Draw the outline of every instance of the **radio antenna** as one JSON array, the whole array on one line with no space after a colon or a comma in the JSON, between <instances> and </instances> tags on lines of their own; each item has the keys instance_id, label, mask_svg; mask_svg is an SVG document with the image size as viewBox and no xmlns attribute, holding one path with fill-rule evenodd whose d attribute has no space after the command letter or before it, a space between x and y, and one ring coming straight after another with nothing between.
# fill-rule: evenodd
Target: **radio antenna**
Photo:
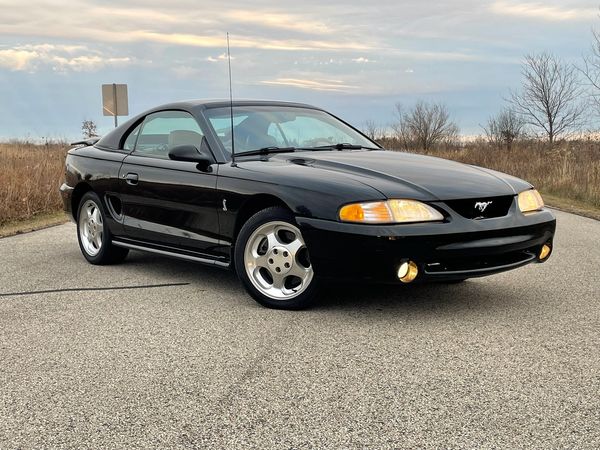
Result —
<instances>
[{"instance_id":1,"label":"radio antenna","mask_svg":"<svg viewBox=\"0 0 600 450\"><path fill-rule=\"evenodd\" d=\"M234 126L233 104L232 87L231 57L230 52L229 34L227 31L227 52L228 64L229 86L230 114L231 140L231 158L232 166L235 166L235 149Z\"/></svg>"}]
</instances>

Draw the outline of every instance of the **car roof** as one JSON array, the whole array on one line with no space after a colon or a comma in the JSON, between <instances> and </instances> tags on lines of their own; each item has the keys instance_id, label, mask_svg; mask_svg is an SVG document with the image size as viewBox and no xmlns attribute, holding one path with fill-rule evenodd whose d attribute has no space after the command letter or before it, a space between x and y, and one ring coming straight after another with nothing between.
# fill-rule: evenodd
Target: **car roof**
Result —
<instances>
[{"instance_id":1,"label":"car roof","mask_svg":"<svg viewBox=\"0 0 600 450\"><path fill-rule=\"evenodd\" d=\"M153 108L149 111L180 108L181 109L194 109L199 108L204 109L225 107L229 107L231 103L229 99L191 99L165 104ZM279 106L298 107L314 109L322 109L315 106L303 103L271 100L243 99L236 99L232 102L234 107L247 106Z\"/></svg>"},{"instance_id":2,"label":"car roof","mask_svg":"<svg viewBox=\"0 0 600 450\"><path fill-rule=\"evenodd\" d=\"M95 144L96 147L107 150L114 150L119 148L119 145L124 133L131 128L132 125L139 122L145 116L152 113L167 110L182 110L192 112L195 110L204 110L214 108L229 107L231 103L228 99L191 99L160 105L147 110L126 121L103 137ZM323 109L311 105L300 103L280 101L266 100L237 99L233 101L233 107L254 106L276 106L305 108L319 110Z\"/></svg>"}]
</instances>

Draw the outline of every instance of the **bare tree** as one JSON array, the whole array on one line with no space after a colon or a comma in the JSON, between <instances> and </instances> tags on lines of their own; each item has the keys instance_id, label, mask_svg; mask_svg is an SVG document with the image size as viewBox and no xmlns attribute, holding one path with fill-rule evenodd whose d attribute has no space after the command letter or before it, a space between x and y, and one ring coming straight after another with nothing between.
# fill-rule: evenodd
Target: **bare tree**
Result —
<instances>
[{"instance_id":1,"label":"bare tree","mask_svg":"<svg viewBox=\"0 0 600 450\"><path fill-rule=\"evenodd\" d=\"M398 138L404 146L428 150L440 142L452 140L457 136L459 131L458 127L451 119L446 106L439 103L429 103L422 101L418 101L413 108L405 111L400 103L396 104L396 123L392 126Z\"/></svg>"},{"instance_id":2,"label":"bare tree","mask_svg":"<svg viewBox=\"0 0 600 450\"><path fill-rule=\"evenodd\" d=\"M380 128L376 123L376 122L370 119L369 119L364 122L363 130L362 128L363 133L373 140L377 140L382 134L382 132Z\"/></svg>"},{"instance_id":3,"label":"bare tree","mask_svg":"<svg viewBox=\"0 0 600 450\"><path fill-rule=\"evenodd\" d=\"M406 114L406 112L402 104L399 102L395 104L394 120L389 127L393 130L393 134L398 141L400 141L400 146L404 148L411 148L412 146L410 142L407 142L408 134L407 132L404 118Z\"/></svg>"},{"instance_id":4,"label":"bare tree","mask_svg":"<svg viewBox=\"0 0 600 450\"><path fill-rule=\"evenodd\" d=\"M513 92L509 100L518 114L524 119L526 123L542 130L550 143L558 137L576 129L580 124L583 116L584 106L580 99L582 93L575 66L566 64L550 53L542 53L537 55L527 55L522 67L523 85L520 92Z\"/></svg>"},{"instance_id":5,"label":"bare tree","mask_svg":"<svg viewBox=\"0 0 600 450\"><path fill-rule=\"evenodd\" d=\"M600 32L593 30L593 39L591 53L584 57L584 65L581 71L583 73L590 88L590 99L596 111L600 114Z\"/></svg>"},{"instance_id":6,"label":"bare tree","mask_svg":"<svg viewBox=\"0 0 600 450\"><path fill-rule=\"evenodd\" d=\"M512 109L506 108L495 116L489 118L486 126L482 126L488 140L491 144L499 146L506 146L507 149L510 150L514 141L520 138L524 135L525 120Z\"/></svg>"},{"instance_id":7,"label":"bare tree","mask_svg":"<svg viewBox=\"0 0 600 450\"><path fill-rule=\"evenodd\" d=\"M89 138L97 136L97 127L95 123L91 120L84 120L82 123L82 131L83 135L85 138Z\"/></svg>"}]
</instances>

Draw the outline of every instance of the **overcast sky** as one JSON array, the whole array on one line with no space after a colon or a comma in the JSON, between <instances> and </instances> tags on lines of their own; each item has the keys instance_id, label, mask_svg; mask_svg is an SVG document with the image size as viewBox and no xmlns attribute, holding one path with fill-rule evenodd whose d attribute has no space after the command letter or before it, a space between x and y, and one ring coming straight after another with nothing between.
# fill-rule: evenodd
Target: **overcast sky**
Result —
<instances>
[{"instance_id":1,"label":"overcast sky","mask_svg":"<svg viewBox=\"0 0 600 450\"><path fill-rule=\"evenodd\" d=\"M411 105L418 98L446 103L465 135L480 132L479 125L500 108L509 89L519 87L520 63L526 53L550 50L567 60L576 63L589 50L592 27L600 25L598 1L567 1L465 0L443 1L409 0L360 1L284 0L223 1L173 0L96 1L0 0L0 137L79 137L82 119L96 120L102 133L110 129L113 119L102 116L100 84L116 82L129 84L130 113L135 114L160 103L191 98L222 98L228 96L225 33L231 34L234 97L300 101L320 105L360 127L369 118L385 126L391 122L395 102Z\"/></svg>"}]
</instances>

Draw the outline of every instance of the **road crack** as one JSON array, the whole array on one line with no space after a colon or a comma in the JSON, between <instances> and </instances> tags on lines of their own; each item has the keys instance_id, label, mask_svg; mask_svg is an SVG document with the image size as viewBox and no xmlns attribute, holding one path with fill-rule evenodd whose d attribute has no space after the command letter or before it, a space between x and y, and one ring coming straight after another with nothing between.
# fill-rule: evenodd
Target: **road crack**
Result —
<instances>
[{"instance_id":1,"label":"road crack","mask_svg":"<svg viewBox=\"0 0 600 450\"><path fill-rule=\"evenodd\" d=\"M19 296L25 295L42 294L62 292L96 291L122 290L154 288L180 286L188 285L191 283L183 282L181 283L174 283L152 284L141 285L125 286L99 287L88 287L70 288L54 289L38 290L4 293L0 293L0 297Z\"/></svg>"}]
</instances>

